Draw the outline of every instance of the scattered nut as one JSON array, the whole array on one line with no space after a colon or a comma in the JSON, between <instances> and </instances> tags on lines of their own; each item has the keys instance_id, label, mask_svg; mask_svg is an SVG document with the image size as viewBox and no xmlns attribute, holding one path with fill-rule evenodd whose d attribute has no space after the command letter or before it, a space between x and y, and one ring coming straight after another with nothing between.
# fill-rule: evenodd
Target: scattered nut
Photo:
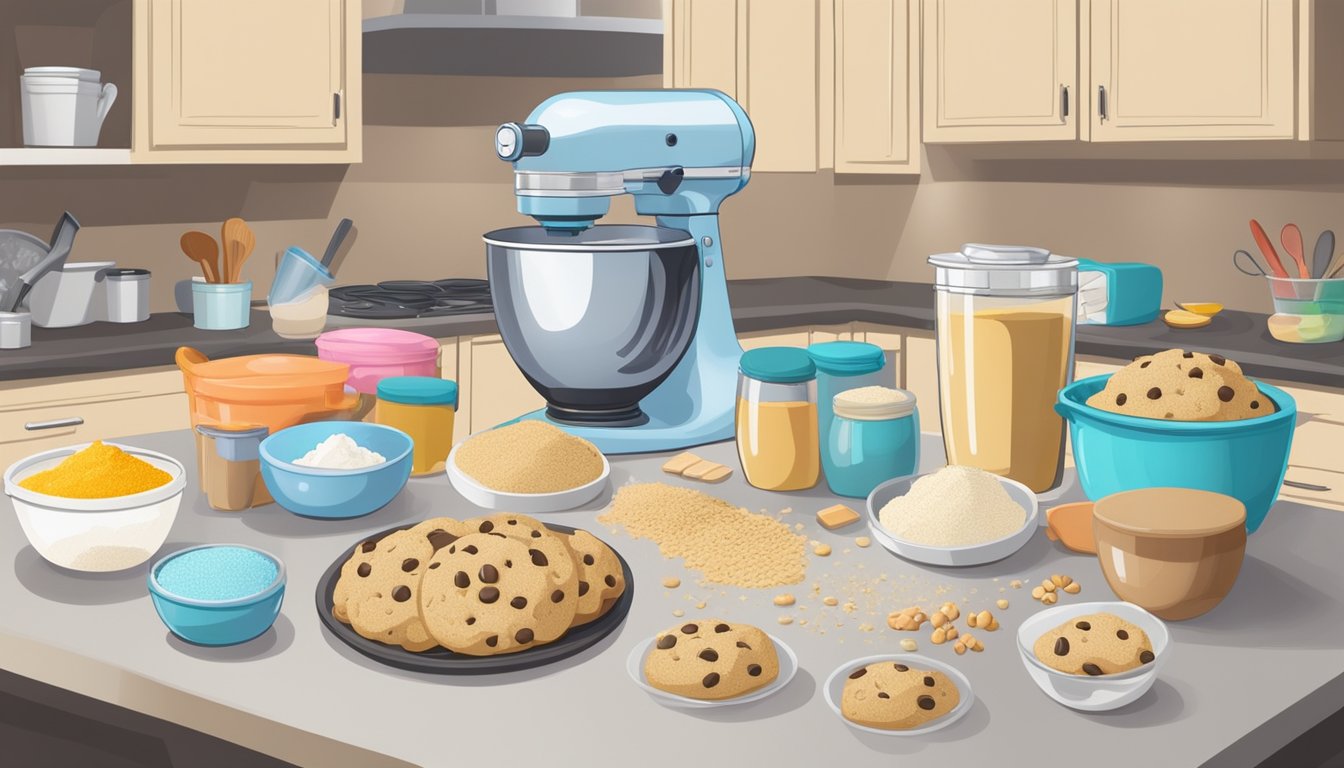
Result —
<instances>
[{"instance_id":1,"label":"scattered nut","mask_svg":"<svg viewBox=\"0 0 1344 768\"><path fill-rule=\"evenodd\" d=\"M934 613L930 620L932 624L935 628L941 628L950 621L946 615L943 612L939 611Z\"/></svg>"},{"instance_id":2,"label":"scattered nut","mask_svg":"<svg viewBox=\"0 0 1344 768\"><path fill-rule=\"evenodd\" d=\"M965 634L958 641L958 642L965 645L966 648L976 652L982 652L984 647L979 639L969 634Z\"/></svg>"},{"instance_id":3,"label":"scattered nut","mask_svg":"<svg viewBox=\"0 0 1344 768\"><path fill-rule=\"evenodd\" d=\"M996 606L1001 610L1009 608L1009 601L1006 599L997 599Z\"/></svg>"},{"instance_id":4,"label":"scattered nut","mask_svg":"<svg viewBox=\"0 0 1344 768\"><path fill-rule=\"evenodd\" d=\"M685 615L682 609L679 608L672 611L672 615L675 617L681 617Z\"/></svg>"},{"instance_id":5,"label":"scattered nut","mask_svg":"<svg viewBox=\"0 0 1344 768\"><path fill-rule=\"evenodd\" d=\"M701 602L697 602L695 607L698 609L703 609L706 607L707 603L704 601L699 601Z\"/></svg>"},{"instance_id":6,"label":"scattered nut","mask_svg":"<svg viewBox=\"0 0 1344 768\"><path fill-rule=\"evenodd\" d=\"M957 640L954 645L954 650L957 655L964 655L967 649L967 646L961 640Z\"/></svg>"},{"instance_id":7,"label":"scattered nut","mask_svg":"<svg viewBox=\"0 0 1344 768\"><path fill-rule=\"evenodd\" d=\"M907 652L915 652L918 648L918 644L914 639L906 638L900 641L900 647Z\"/></svg>"},{"instance_id":8,"label":"scattered nut","mask_svg":"<svg viewBox=\"0 0 1344 768\"><path fill-rule=\"evenodd\" d=\"M773 599L773 603L777 606L781 606L781 607L794 605L795 599L793 595L787 593L776 595Z\"/></svg>"},{"instance_id":9,"label":"scattered nut","mask_svg":"<svg viewBox=\"0 0 1344 768\"><path fill-rule=\"evenodd\" d=\"M783 625L787 625L792 624L793 620L792 616L786 615L780 615L777 620L779 624Z\"/></svg>"},{"instance_id":10,"label":"scattered nut","mask_svg":"<svg viewBox=\"0 0 1344 768\"><path fill-rule=\"evenodd\" d=\"M959 633L957 629L953 626L950 625L946 627L946 639L951 640L957 638Z\"/></svg>"},{"instance_id":11,"label":"scattered nut","mask_svg":"<svg viewBox=\"0 0 1344 768\"><path fill-rule=\"evenodd\" d=\"M933 630L930 638L931 642L936 645L944 644L948 640L947 629L943 627L938 627Z\"/></svg>"},{"instance_id":12,"label":"scattered nut","mask_svg":"<svg viewBox=\"0 0 1344 768\"><path fill-rule=\"evenodd\" d=\"M1048 593L1053 592L1057 589L1056 585L1049 579L1046 579L1041 582L1041 586L1044 591Z\"/></svg>"},{"instance_id":13,"label":"scattered nut","mask_svg":"<svg viewBox=\"0 0 1344 768\"><path fill-rule=\"evenodd\" d=\"M1021 588L1023 586L1023 582L1019 579L1013 579L1010 583L1010 587L1017 589Z\"/></svg>"},{"instance_id":14,"label":"scattered nut","mask_svg":"<svg viewBox=\"0 0 1344 768\"><path fill-rule=\"evenodd\" d=\"M667 577L663 579L662 584L665 588L672 589L679 587L681 583L679 578L675 577Z\"/></svg>"},{"instance_id":15,"label":"scattered nut","mask_svg":"<svg viewBox=\"0 0 1344 768\"><path fill-rule=\"evenodd\" d=\"M860 547L863 548L869 547L871 544L871 538L864 536L860 536L855 539L855 544Z\"/></svg>"},{"instance_id":16,"label":"scattered nut","mask_svg":"<svg viewBox=\"0 0 1344 768\"><path fill-rule=\"evenodd\" d=\"M1055 574L1050 575L1050 581L1056 586L1060 588L1066 587L1074 581L1068 575Z\"/></svg>"},{"instance_id":17,"label":"scattered nut","mask_svg":"<svg viewBox=\"0 0 1344 768\"><path fill-rule=\"evenodd\" d=\"M832 596L827 596L822 599L825 606L834 606L838 605L838 599Z\"/></svg>"},{"instance_id":18,"label":"scattered nut","mask_svg":"<svg viewBox=\"0 0 1344 768\"><path fill-rule=\"evenodd\" d=\"M813 548L814 555L823 557L831 555L832 549L829 545L823 543L818 543Z\"/></svg>"},{"instance_id":19,"label":"scattered nut","mask_svg":"<svg viewBox=\"0 0 1344 768\"><path fill-rule=\"evenodd\" d=\"M1041 602L1047 605L1055 604L1058 600L1058 595L1052 592L1048 592L1042 597Z\"/></svg>"},{"instance_id":20,"label":"scattered nut","mask_svg":"<svg viewBox=\"0 0 1344 768\"><path fill-rule=\"evenodd\" d=\"M897 612L890 613L886 621L891 628L898 631L917 631L928 618L918 606L912 606Z\"/></svg>"},{"instance_id":21,"label":"scattered nut","mask_svg":"<svg viewBox=\"0 0 1344 768\"><path fill-rule=\"evenodd\" d=\"M939 610L950 620L956 620L960 615L960 611L956 604L952 602L946 602Z\"/></svg>"},{"instance_id":22,"label":"scattered nut","mask_svg":"<svg viewBox=\"0 0 1344 768\"><path fill-rule=\"evenodd\" d=\"M1033 599L1040 600L1045 595L1045 591L1042 587L1038 586L1032 589L1031 595Z\"/></svg>"},{"instance_id":23,"label":"scattered nut","mask_svg":"<svg viewBox=\"0 0 1344 768\"><path fill-rule=\"evenodd\" d=\"M1073 582L1063 587L1063 591L1070 594L1078 594L1081 590L1080 584L1077 582Z\"/></svg>"}]
</instances>

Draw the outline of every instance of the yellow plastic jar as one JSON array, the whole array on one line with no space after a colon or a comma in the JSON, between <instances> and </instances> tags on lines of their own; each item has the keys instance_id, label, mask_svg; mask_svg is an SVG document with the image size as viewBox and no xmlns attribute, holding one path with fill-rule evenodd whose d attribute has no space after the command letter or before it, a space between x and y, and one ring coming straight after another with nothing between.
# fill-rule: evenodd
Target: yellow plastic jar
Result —
<instances>
[{"instance_id":1,"label":"yellow plastic jar","mask_svg":"<svg viewBox=\"0 0 1344 768\"><path fill-rule=\"evenodd\" d=\"M376 422L406 432L413 439L412 475L424 475L442 471L453 443L454 422L458 396L458 384L453 381L430 377L405 376L384 378L377 384Z\"/></svg>"}]
</instances>

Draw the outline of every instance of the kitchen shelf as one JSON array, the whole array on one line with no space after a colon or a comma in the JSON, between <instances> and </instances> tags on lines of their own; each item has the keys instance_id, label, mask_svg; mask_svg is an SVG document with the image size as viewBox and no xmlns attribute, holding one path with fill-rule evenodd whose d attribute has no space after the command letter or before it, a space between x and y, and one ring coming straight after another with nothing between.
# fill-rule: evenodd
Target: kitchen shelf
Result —
<instances>
[{"instance_id":1,"label":"kitchen shelf","mask_svg":"<svg viewBox=\"0 0 1344 768\"><path fill-rule=\"evenodd\" d=\"M659 19L594 16L563 17L433 13L403 13L363 20L363 57L365 73L559 77L612 77L657 74L662 71L663 45L663 22Z\"/></svg>"},{"instance_id":2,"label":"kitchen shelf","mask_svg":"<svg viewBox=\"0 0 1344 768\"><path fill-rule=\"evenodd\" d=\"M113 165L127 165L131 163L131 150L127 148L65 147L10 147L0 149L0 167L8 166Z\"/></svg>"}]
</instances>

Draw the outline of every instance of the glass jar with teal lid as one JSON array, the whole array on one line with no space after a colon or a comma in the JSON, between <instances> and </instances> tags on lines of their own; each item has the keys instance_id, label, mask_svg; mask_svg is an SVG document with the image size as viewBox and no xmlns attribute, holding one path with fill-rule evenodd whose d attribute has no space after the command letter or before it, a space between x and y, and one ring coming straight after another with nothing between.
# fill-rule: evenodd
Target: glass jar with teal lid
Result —
<instances>
[{"instance_id":1,"label":"glass jar with teal lid","mask_svg":"<svg viewBox=\"0 0 1344 768\"><path fill-rule=\"evenodd\" d=\"M457 382L433 377L415 376L386 377L377 383L376 423L398 429L409 435L413 441L412 474L418 476L441 471L452 448L458 393Z\"/></svg>"},{"instance_id":2,"label":"glass jar with teal lid","mask_svg":"<svg viewBox=\"0 0 1344 768\"><path fill-rule=\"evenodd\" d=\"M828 486L834 494L850 497L867 497L876 486L890 479L914 474L918 470L920 431L915 395L907 390L875 386L846 390L833 398L834 417L822 453L822 461Z\"/></svg>"},{"instance_id":3,"label":"glass jar with teal lid","mask_svg":"<svg viewBox=\"0 0 1344 768\"><path fill-rule=\"evenodd\" d=\"M895 386L893 372L885 367L885 355L881 348L871 343L850 341L834 341L811 344L807 350L816 367L819 436L824 441L829 434L833 416L832 404L835 395L848 390L872 386Z\"/></svg>"},{"instance_id":4,"label":"glass jar with teal lid","mask_svg":"<svg viewBox=\"0 0 1344 768\"><path fill-rule=\"evenodd\" d=\"M737 447L744 475L751 486L779 492L812 488L820 477L820 446L817 428L816 369L806 350L789 347L766 347L747 351L741 356L736 417Z\"/></svg>"}]
</instances>

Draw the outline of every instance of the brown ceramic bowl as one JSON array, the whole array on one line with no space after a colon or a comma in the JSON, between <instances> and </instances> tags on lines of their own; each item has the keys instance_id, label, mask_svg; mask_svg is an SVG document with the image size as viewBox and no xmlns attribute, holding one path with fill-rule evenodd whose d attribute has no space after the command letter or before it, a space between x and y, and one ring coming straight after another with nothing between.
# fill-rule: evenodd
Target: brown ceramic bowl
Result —
<instances>
[{"instance_id":1,"label":"brown ceramic bowl","mask_svg":"<svg viewBox=\"0 0 1344 768\"><path fill-rule=\"evenodd\" d=\"M1098 558L1105 578L1116 595L1166 620L1182 620L1202 615L1217 605L1232 590L1243 560L1246 541L1244 505L1235 498L1207 491L1173 488L1148 488L1117 493L1095 502L1093 528Z\"/></svg>"}]
</instances>

